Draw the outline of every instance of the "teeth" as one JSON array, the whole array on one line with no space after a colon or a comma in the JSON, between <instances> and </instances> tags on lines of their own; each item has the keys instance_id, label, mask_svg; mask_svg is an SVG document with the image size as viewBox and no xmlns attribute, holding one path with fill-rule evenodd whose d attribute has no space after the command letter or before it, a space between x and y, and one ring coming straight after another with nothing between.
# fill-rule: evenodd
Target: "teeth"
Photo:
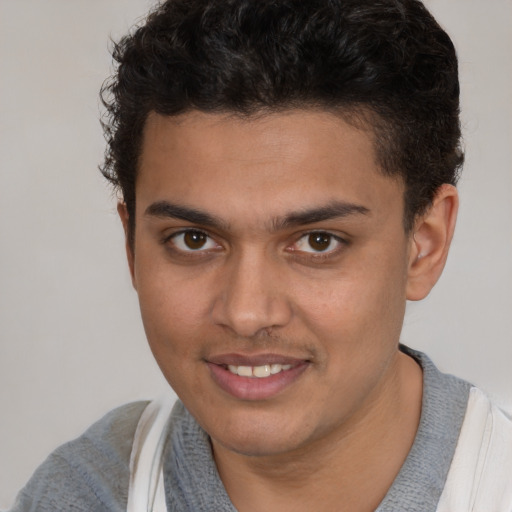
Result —
<instances>
[{"instance_id":1,"label":"teeth","mask_svg":"<svg viewBox=\"0 0 512 512\"><path fill-rule=\"evenodd\" d=\"M263 366L258 366L253 368L253 376L260 378L264 378L269 376L270 374L271 376L271 369L270 365L265 365Z\"/></svg>"},{"instance_id":2,"label":"teeth","mask_svg":"<svg viewBox=\"0 0 512 512\"><path fill-rule=\"evenodd\" d=\"M242 366L228 365L228 370L232 373L240 376L247 377L265 378L278 373L291 369L293 365L289 364L282 365L280 364L267 364L265 365L252 367L248 366Z\"/></svg>"},{"instance_id":3,"label":"teeth","mask_svg":"<svg viewBox=\"0 0 512 512\"><path fill-rule=\"evenodd\" d=\"M248 377L252 376L253 373L252 368L253 367L247 366L239 366L238 368L237 366L237 371L238 375Z\"/></svg>"}]
</instances>

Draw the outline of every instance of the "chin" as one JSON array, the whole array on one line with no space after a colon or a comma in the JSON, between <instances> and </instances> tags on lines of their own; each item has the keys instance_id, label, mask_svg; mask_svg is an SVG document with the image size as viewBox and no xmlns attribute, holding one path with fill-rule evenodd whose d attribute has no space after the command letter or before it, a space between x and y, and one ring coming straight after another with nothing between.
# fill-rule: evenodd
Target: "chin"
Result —
<instances>
[{"instance_id":1,"label":"chin","mask_svg":"<svg viewBox=\"0 0 512 512\"><path fill-rule=\"evenodd\" d=\"M221 445L226 449L244 456L276 456L296 450L308 442L307 429L295 427L289 418L283 418L269 417L267 421L255 420L253 416L242 422L232 422L228 425L220 425L210 430L210 435L215 442Z\"/></svg>"},{"instance_id":2,"label":"chin","mask_svg":"<svg viewBox=\"0 0 512 512\"><path fill-rule=\"evenodd\" d=\"M299 447L288 436L284 437L275 438L268 436L264 437L260 432L257 436L247 436L236 439L231 438L226 440L221 439L215 440L229 451L248 457L267 457L278 456L292 451Z\"/></svg>"}]
</instances>

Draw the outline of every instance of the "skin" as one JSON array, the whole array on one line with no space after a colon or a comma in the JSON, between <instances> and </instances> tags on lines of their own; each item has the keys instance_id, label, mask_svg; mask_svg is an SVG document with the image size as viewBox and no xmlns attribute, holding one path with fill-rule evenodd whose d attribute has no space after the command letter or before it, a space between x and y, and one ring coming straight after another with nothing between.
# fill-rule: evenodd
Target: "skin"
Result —
<instances>
[{"instance_id":1,"label":"skin","mask_svg":"<svg viewBox=\"0 0 512 512\"><path fill-rule=\"evenodd\" d=\"M239 511L374 510L393 482L414 440L421 411L422 376L420 366L397 349L407 299L418 300L427 295L443 269L454 228L458 196L453 186L441 186L431 209L417 221L412 234L403 232L403 183L379 172L370 131L349 125L340 117L324 111L295 110L245 119L228 115L193 112L172 118L151 114L146 123L136 190L135 245L126 247L133 283L138 293L143 321L151 349L167 380L192 414L211 437L215 461L228 494ZM264 354L301 360L304 370L285 387L263 399L241 398L225 391L213 377L210 363L232 353L248 358ZM125 205L118 205L125 230L129 229ZM324 245L312 243L311 232L321 235Z\"/></svg>"}]
</instances>

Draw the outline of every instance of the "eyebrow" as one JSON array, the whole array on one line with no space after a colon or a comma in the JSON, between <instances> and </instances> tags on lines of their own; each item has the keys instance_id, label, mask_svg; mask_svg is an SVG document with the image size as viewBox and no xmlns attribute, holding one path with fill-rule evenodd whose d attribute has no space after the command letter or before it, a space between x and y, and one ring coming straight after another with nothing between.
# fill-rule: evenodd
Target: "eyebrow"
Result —
<instances>
[{"instance_id":1,"label":"eyebrow","mask_svg":"<svg viewBox=\"0 0 512 512\"><path fill-rule=\"evenodd\" d=\"M333 201L326 205L321 207L299 210L295 212L291 212L280 218L274 218L271 222L271 231L277 231L296 226L311 224L328 220L344 218L355 215L366 215L370 213L369 209L361 205L340 201ZM145 211L145 215L161 218L174 218L186 221L191 223L213 228L226 230L230 227L225 221L214 215L197 209L179 205L163 200L150 204Z\"/></svg>"},{"instance_id":2,"label":"eyebrow","mask_svg":"<svg viewBox=\"0 0 512 512\"><path fill-rule=\"evenodd\" d=\"M203 211L197 209L174 204L167 201L159 201L149 205L144 214L147 215L162 218L174 218L186 221L194 224L198 224L209 227L226 229L227 225L222 219Z\"/></svg>"},{"instance_id":3,"label":"eyebrow","mask_svg":"<svg viewBox=\"0 0 512 512\"><path fill-rule=\"evenodd\" d=\"M310 224L324 221L344 218L355 215L368 215L371 210L361 205L340 201L334 201L322 207L306 209L290 213L281 219L274 219L272 223L272 228L276 231L287 228L297 226Z\"/></svg>"}]
</instances>

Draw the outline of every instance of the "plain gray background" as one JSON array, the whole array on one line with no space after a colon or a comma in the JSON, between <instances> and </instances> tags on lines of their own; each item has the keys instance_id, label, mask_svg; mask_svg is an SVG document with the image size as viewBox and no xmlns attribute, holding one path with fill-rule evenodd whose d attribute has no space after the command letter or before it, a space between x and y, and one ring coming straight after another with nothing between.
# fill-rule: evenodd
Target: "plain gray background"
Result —
<instances>
[{"instance_id":1,"label":"plain gray background","mask_svg":"<svg viewBox=\"0 0 512 512\"><path fill-rule=\"evenodd\" d=\"M105 146L99 124L98 89L109 72L108 36L117 38L154 3L147 0L0 0L0 487L0 507L8 506L37 465L59 444L75 436L111 408L128 401L159 395L166 386L145 342L135 294L131 289L124 253L122 231L115 212L115 199L97 170ZM512 409L512 176L511 168L512 120L511 0L429 0L427 4L454 39L459 53L461 73L463 122L467 161L460 186L461 212L451 255L442 281L425 301L409 305L401 341L427 352L441 368L478 384L507 409Z\"/></svg>"}]
</instances>

